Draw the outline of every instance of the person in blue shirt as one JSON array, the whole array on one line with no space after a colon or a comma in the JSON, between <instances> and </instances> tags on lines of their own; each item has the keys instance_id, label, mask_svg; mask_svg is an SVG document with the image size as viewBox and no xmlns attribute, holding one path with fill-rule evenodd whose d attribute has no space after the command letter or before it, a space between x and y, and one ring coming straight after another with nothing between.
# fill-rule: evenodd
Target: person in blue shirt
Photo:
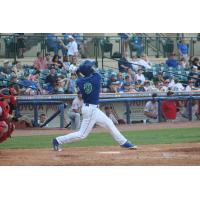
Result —
<instances>
[{"instance_id":1,"label":"person in blue shirt","mask_svg":"<svg viewBox=\"0 0 200 200\"><path fill-rule=\"evenodd\" d=\"M168 66L169 67L175 68L178 67L178 63L179 64L177 59L176 58L176 54L174 53L173 52L167 60L166 63Z\"/></svg>"},{"instance_id":2,"label":"person in blue shirt","mask_svg":"<svg viewBox=\"0 0 200 200\"><path fill-rule=\"evenodd\" d=\"M179 54L181 58L185 58L187 62L188 60L188 46L183 38L180 42L180 43L177 44L177 47L179 51Z\"/></svg>"},{"instance_id":3,"label":"person in blue shirt","mask_svg":"<svg viewBox=\"0 0 200 200\"><path fill-rule=\"evenodd\" d=\"M94 70L95 62L96 61L86 60L80 64L78 71L85 76L78 78L77 83L78 88L82 95L83 101L84 103L82 107L82 115L83 119L81 125L80 130L76 132L62 136L57 137L53 139L52 143L54 151L60 151L60 145L64 143L69 143L83 139L87 137L91 131L94 125L96 124L108 129L111 135L114 139L121 147L129 149L135 149L138 147L128 141L119 131L115 126L111 119L108 118L99 108L99 99L101 84L101 75Z\"/></svg>"}]
</instances>

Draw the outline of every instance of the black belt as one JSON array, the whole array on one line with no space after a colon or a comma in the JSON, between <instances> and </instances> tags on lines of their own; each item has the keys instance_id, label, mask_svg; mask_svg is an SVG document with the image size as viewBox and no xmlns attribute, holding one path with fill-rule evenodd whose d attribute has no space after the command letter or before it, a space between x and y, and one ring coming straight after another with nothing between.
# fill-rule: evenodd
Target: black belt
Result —
<instances>
[{"instance_id":1,"label":"black belt","mask_svg":"<svg viewBox=\"0 0 200 200\"><path fill-rule=\"evenodd\" d=\"M90 107L88 106L93 105L97 107L98 109L99 105L92 104L86 103L85 102L85 106Z\"/></svg>"}]
</instances>

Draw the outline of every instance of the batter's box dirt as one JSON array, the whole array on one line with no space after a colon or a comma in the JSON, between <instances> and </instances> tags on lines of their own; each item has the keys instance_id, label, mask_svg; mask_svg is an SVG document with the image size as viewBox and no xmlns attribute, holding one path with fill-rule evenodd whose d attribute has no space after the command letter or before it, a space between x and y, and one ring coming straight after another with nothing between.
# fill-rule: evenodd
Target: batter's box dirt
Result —
<instances>
[{"instance_id":1,"label":"batter's box dirt","mask_svg":"<svg viewBox=\"0 0 200 200\"><path fill-rule=\"evenodd\" d=\"M55 152L50 149L18 149L0 150L0 165L7 166L134 166L149 165L147 166L156 165L163 165L167 166L174 165L200 165L200 143L189 143L185 144L172 144L150 145L143 145L139 146L138 150L134 150L134 151L123 149L117 146L109 147L93 147L69 148L65 148L60 152Z\"/></svg>"}]
</instances>

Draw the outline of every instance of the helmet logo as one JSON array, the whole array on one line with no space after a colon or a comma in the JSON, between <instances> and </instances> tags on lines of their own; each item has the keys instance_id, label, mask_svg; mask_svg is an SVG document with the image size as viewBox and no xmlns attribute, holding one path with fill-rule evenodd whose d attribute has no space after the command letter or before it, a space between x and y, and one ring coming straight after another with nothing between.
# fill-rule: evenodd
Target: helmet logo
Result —
<instances>
[{"instance_id":1,"label":"helmet logo","mask_svg":"<svg viewBox=\"0 0 200 200\"><path fill-rule=\"evenodd\" d=\"M87 82L84 84L84 90L86 94L90 94L92 92L93 88L91 83Z\"/></svg>"}]
</instances>

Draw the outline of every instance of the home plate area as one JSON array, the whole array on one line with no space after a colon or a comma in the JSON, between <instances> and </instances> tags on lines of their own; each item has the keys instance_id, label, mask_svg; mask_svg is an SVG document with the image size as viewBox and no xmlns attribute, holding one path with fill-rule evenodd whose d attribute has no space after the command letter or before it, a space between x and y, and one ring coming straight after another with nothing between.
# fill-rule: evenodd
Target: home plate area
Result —
<instances>
[{"instance_id":1,"label":"home plate area","mask_svg":"<svg viewBox=\"0 0 200 200\"><path fill-rule=\"evenodd\" d=\"M136 165L137 166L162 165L166 166L175 165L200 165L200 143L186 143L182 144L172 144L150 145L140 145L138 150L129 150L123 149L117 146L109 147L93 147L65 148L60 152L56 152L49 149L18 149L0 150L0 165L10 166L14 165L27 166L132 166Z\"/></svg>"}]
</instances>

